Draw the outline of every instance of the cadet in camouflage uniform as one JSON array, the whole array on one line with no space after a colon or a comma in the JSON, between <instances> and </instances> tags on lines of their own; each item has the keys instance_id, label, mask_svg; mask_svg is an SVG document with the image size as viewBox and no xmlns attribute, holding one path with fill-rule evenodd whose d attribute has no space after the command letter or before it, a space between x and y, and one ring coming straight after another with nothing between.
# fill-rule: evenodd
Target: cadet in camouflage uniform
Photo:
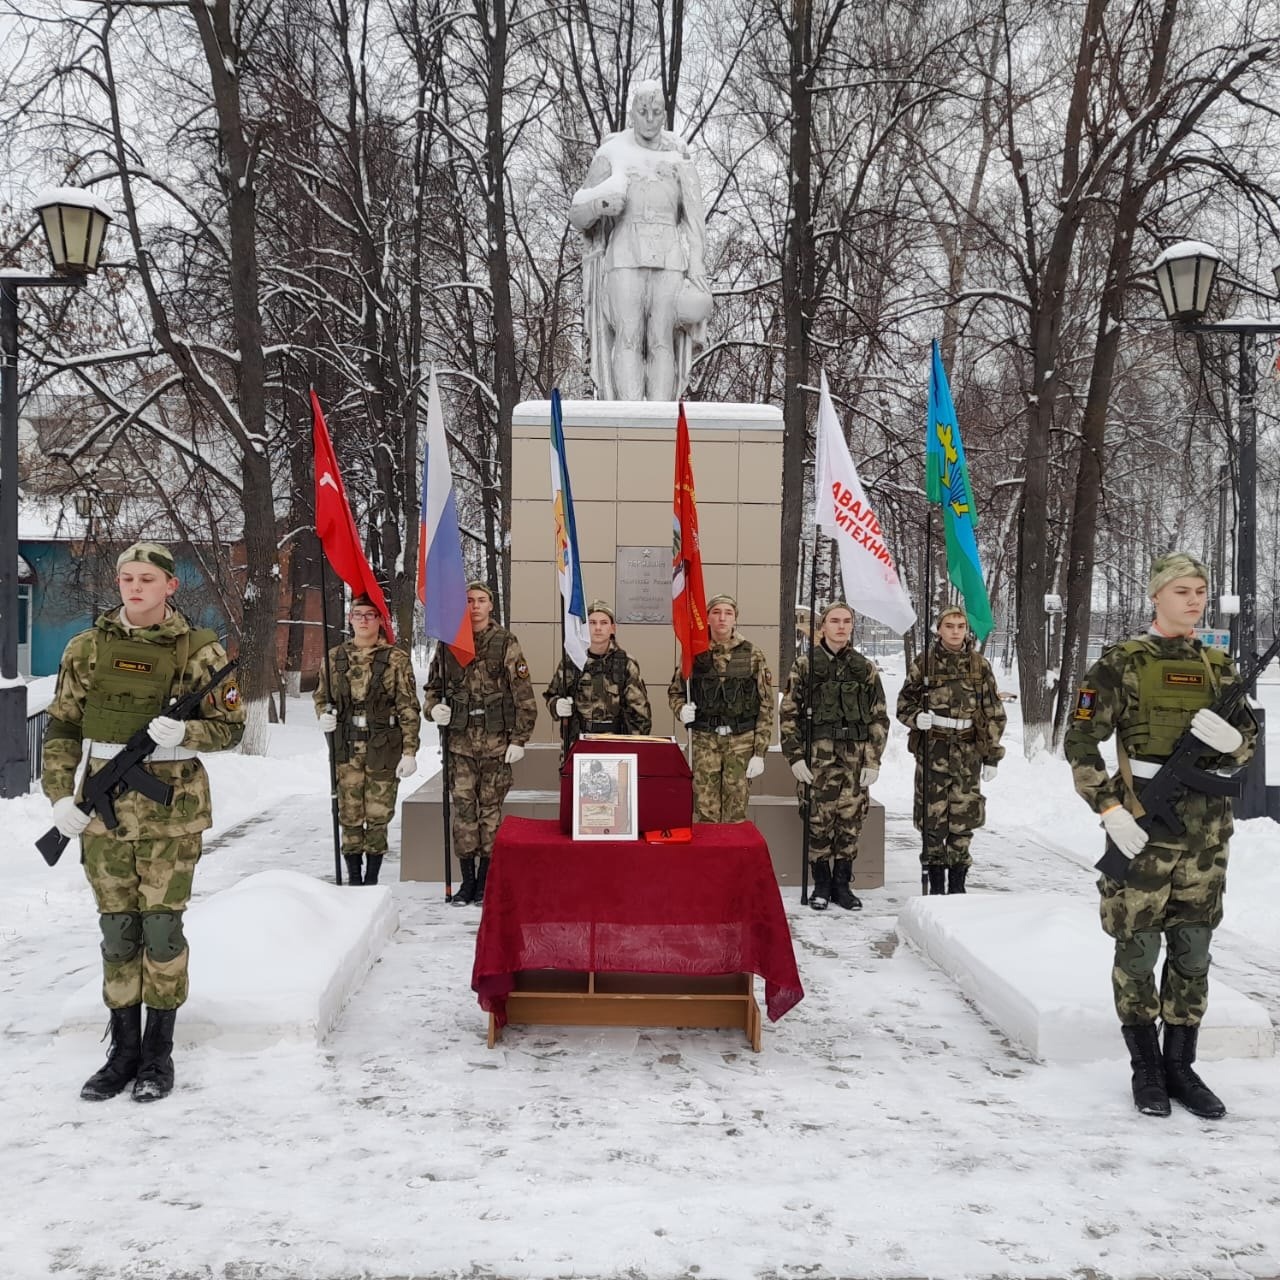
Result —
<instances>
[{"instance_id":1,"label":"cadet in camouflage uniform","mask_svg":"<svg viewBox=\"0 0 1280 1280\"><path fill-rule=\"evenodd\" d=\"M669 704L682 724L692 726L692 763L695 823L732 823L746 820L750 781L761 775L773 727L774 696L771 676L763 652L751 642L735 635L737 606L733 596L715 595L708 604L709 649L695 657L687 700L685 682L678 666L669 685Z\"/></svg>"},{"instance_id":2,"label":"cadet in camouflage uniform","mask_svg":"<svg viewBox=\"0 0 1280 1280\"><path fill-rule=\"evenodd\" d=\"M394 815L399 782L413 775L417 768L420 710L409 655L386 641L380 614L367 595L353 599L349 616L354 638L330 649L314 697L319 726L324 734L333 733L342 851L351 885L376 885L387 848L387 827Z\"/></svg>"},{"instance_id":3,"label":"cadet in camouflage uniform","mask_svg":"<svg viewBox=\"0 0 1280 1280\"><path fill-rule=\"evenodd\" d=\"M562 746L562 758L582 733L605 733L629 735L647 735L651 732L652 720L647 691L638 663L617 645L614 613L611 606L601 599L591 602L588 611L589 645L586 665L580 672L566 654L543 695L552 715L568 725Z\"/></svg>"},{"instance_id":4,"label":"cadet in camouflage uniform","mask_svg":"<svg viewBox=\"0 0 1280 1280\"><path fill-rule=\"evenodd\" d=\"M449 728L446 747L449 759L452 841L462 869L462 882L452 899L456 906L482 902L488 867L504 801L512 780L512 766L522 758L536 721L536 697L517 637L492 622L493 596L483 581L468 583L467 604L475 642L475 659L462 668L444 643L437 646L424 691L424 709L441 729Z\"/></svg>"},{"instance_id":5,"label":"cadet in camouflage uniform","mask_svg":"<svg viewBox=\"0 0 1280 1280\"><path fill-rule=\"evenodd\" d=\"M1207 1005L1211 935L1221 921L1232 816L1230 799L1189 790L1177 801L1177 813L1187 830L1180 837L1156 822L1149 832L1135 819L1144 815L1135 793L1158 769L1187 729L1205 745L1199 767L1232 770L1252 758L1257 726L1244 701L1229 722L1209 709L1221 691L1239 680L1229 656L1201 645L1193 633L1205 609L1208 569L1188 555L1175 552L1154 562L1148 586L1156 614L1148 633L1109 648L1085 675L1064 745L1077 791L1101 817L1107 836L1131 862L1125 883L1100 877L1102 928L1116 941L1112 981L1115 1005L1130 1054L1134 1103L1145 1114L1169 1115L1171 1097L1202 1118L1221 1118L1226 1108L1193 1070L1199 1026ZM1109 776L1098 745L1115 734L1119 769ZM1166 954L1158 991L1153 977L1163 936ZM1165 1023L1162 1055L1156 1019Z\"/></svg>"},{"instance_id":6,"label":"cadet in camouflage uniform","mask_svg":"<svg viewBox=\"0 0 1280 1280\"><path fill-rule=\"evenodd\" d=\"M69 641L62 658L44 740L42 785L54 806L54 823L67 838L82 837L82 864L95 897L102 935L103 998L110 1011L111 1047L105 1065L86 1082L80 1096L88 1101L112 1098L133 1082L133 1098L145 1102L167 1096L174 1084L172 1052L176 1012L188 996L188 948L182 925L202 842L200 833L212 824L208 777L196 753L234 748L242 737L244 718L237 685L230 677L203 699L196 717L184 722L163 714L172 699L204 684L228 659L214 632L195 628L169 602L178 586L173 555L157 543L137 543L121 554L116 565L122 602ZM144 728L157 745L144 768L174 788L172 804L166 807L131 790L115 801L119 825L108 833L100 817L85 815L76 805L76 774L86 747L90 774L102 768L136 730ZM142 1028L142 1004L147 1008L145 1034Z\"/></svg>"},{"instance_id":7,"label":"cadet in camouflage uniform","mask_svg":"<svg viewBox=\"0 0 1280 1280\"><path fill-rule=\"evenodd\" d=\"M973 831L985 824L985 802L979 783L992 781L1005 750L1000 742L1007 718L990 665L973 644L964 610L954 606L943 611L937 625L938 638L929 651L913 660L897 701L897 719L911 730L907 745L916 758L914 809L914 825L927 835L921 857L929 895L964 893ZM928 789L928 822L923 823L925 785Z\"/></svg>"},{"instance_id":8,"label":"cadet in camouflage uniform","mask_svg":"<svg viewBox=\"0 0 1280 1280\"><path fill-rule=\"evenodd\" d=\"M803 817L807 805L813 889L808 902L813 910L825 910L832 897L847 911L863 906L851 888L859 835L869 807L869 787L875 783L888 734L889 720L884 690L876 666L850 644L855 614L847 603L837 600L826 607L821 615L819 639L813 655L813 743L806 761L810 658L801 655L793 665L780 706L781 747L797 780Z\"/></svg>"}]
</instances>

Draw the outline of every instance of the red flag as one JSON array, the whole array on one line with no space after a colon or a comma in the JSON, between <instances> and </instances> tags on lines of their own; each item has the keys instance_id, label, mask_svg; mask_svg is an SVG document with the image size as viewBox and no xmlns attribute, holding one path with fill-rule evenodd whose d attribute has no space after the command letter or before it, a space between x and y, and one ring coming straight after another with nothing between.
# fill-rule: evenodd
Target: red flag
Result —
<instances>
[{"instance_id":1,"label":"red flag","mask_svg":"<svg viewBox=\"0 0 1280 1280\"><path fill-rule=\"evenodd\" d=\"M354 595L367 595L382 616L382 623L388 640L394 641L394 632L383 592L374 575L362 547L317 395L313 389L310 394L313 411L313 447L315 466L315 528L330 564Z\"/></svg>"},{"instance_id":2,"label":"red flag","mask_svg":"<svg viewBox=\"0 0 1280 1280\"><path fill-rule=\"evenodd\" d=\"M684 406L682 401L679 406L675 462L673 518L672 617L674 631L681 648L681 669L684 679L689 678L695 656L709 649L709 639L690 444Z\"/></svg>"}]
</instances>

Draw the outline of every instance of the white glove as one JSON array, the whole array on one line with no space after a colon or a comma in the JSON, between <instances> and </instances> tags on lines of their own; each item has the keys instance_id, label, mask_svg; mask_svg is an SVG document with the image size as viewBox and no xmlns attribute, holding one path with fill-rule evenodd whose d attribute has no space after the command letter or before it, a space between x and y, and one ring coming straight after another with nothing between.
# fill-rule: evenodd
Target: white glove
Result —
<instances>
[{"instance_id":1,"label":"white glove","mask_svg":"<svg viewBox=\"0 0 1280 1280\"><path fill-rule=\"evenodd\" d=\"M696 717L697 711L696 704L687 701L681 708L678 714L679 721L683 725L690 725Z\"/></svg>"},{"instance_id":2,"label":"white glove","mask_svg":"<svg viewBox=\"0 0 1280 1280\"><path fill-rule=\"evenodd\" d=\"M407 754L402 756L395 769L395 777L400 780L406 779L414 774L417 770L417 763L416 756Z\"/></svg>"},{"instance_id":3,"label":"white glove","mask_svg":"<svg viewBox=\"0 0 1280 1280\"><path fill-rule=\"evenodd\" d=\"M878 767L865 766L861 769L859 779L859 786L863 789L869 789L877 781L880 771Z\"/></svg>"},{"instance_id":4,"label":"white glove","mask_svg":"<svg viewBox=\"0 0 1280 1280\"><path fill-rule=\"evenodd\" d=\"M525 748L519 744L511 743L506 750L504 758L504 763L508 765L513 765L521 760L525 754Z\"/></svg>"},{"instance_id":5,"label":"white glove","mask_svg":"<svg viewBox=\"0 0 1280 1280\"><path fill-rule=\"evenodd\" d=\"M318 727L323 734L329 734L335 732L337 725L337 719L336 712L331 710L327 710L317 715L317 723Z\"/></svg>"},{"instance_id":6,"label":"white glove","mask_svg":"<svg viewBox=\"0 0 1280 1280\"><path fill-rule=\"evenodd\" d=\"M748 761L745 772L745 776L747 780L752 780L760 776L764 771L765 765L765 761L763 757L753 756Z\"/></svg>"},{"instance_id":7,"label":"white glove","mask_svg":"<svg viewBox=\"0 0 1280 1280\"><path fill-rule=\"evenodd\" d=\"M1224 754L1230 754L1237 750L1243 742L1243 736L1240 731L1218 714L1207 708L1203 708L1195 713L1190 725L1191 732L1196 738L1215 751Z\"/></svg>"},{"instance_id":8,"label":"white glove","mask_svg":"<svg viewBox=\"0 0 1280 1280\"><path fill-rule=\"evenodd\" d=\"M802 758L790 766L792 772L797 781L804 785L808 785L812 784L814 777L812 771L806 762Z\"/></svg>"},{"instance_id":9,"label":"white glove","mask_svg":"<svg viewBox=\"0 0 1280 1280\"><path fill-rule=\"evenodd\" d=\"M560 718L568 718L573 714L574 706L573 699L568 697L561 697L556 699L554 708L556 716Z\"/></svg>"},{"instance_id":10,"label":"white glove","mask_svg":"<svg viewBox=\"0 0 1280 1280\"><path fill-rule=\"evenodd\" d=\"M930 731L934 724L934 718L931 712L927 711L922 711L917 715L915 724L918 729L924 732Z\"/></svg>"},{"instance_id":11,"label":"white glove","mask_svg":"<svg viewBox=\"0 0 1280 1280\"><path fill-rule=\"evenodd\" d=\"M432 720L438 725L444 727L450 724L452 717L452 708L446 704L441 703L432 707L429 714Z\"/></svg>"},{"instance_id":12,"label":"white glove","mask_svg":"<svg viewBox=\"0 0 1280 1280\"><path fill-rule=\"evenodd\" d=\"M171 748L181 745L186 732L186 725L184 721L161 715L152 719L147 726L147 733L160 748Z\"/></svg>"},{"instance_id":13,"label":"white glove","mask_svg":"<svg viewBox=\"0 0 1280 1280\"><path fill-rule=\"evenodd\" d=\"M981 780L988 783L994 781L997 775L997 766L993 764L983 764L981 772Z\"/></svg>"},{"instance_id":14,"label":"white glove","mask_svg":"<svg viewBox=\"0 0 1280 1280\"><path fill-rule=\"evenodd\" d=\"M1142 828L1132 814L1122 806L1118 805L1101 814L1102 824L1111 840L1124 855L1131 858L1137 856L1147 844L1149 839L1148 833Z\"/></svg>"},{"instance_id":15,"label":"white glove","mask_svg":"<svg viewBox=\"0 0 1280 1280\"><path fill-rule=\"evenodd\" d=\"M77 805L74 796L64 796L53 804L53 823L60 833L70 839L81 835L92 821L92 814L83 812Z\"/></svg>"}]
</instances>

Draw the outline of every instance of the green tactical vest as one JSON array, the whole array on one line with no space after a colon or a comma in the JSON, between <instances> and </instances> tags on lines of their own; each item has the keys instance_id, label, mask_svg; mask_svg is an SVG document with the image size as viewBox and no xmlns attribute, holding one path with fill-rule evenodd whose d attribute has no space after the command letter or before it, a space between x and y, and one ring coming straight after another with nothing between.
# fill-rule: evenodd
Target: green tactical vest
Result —
<instances>
[{"instance_id":1,"label":"green tactical vest","mask_svg":"<svg viewBox=\"0 0 1280 1280\"><path fill-rule=\"evenodd\" d=\"M1168 757L1198 710L1208 707L1215 700L1228 659L1217 651L1204 649L1208 662L1198 659L1156 659L1143 663L1138 674L1138 705L1135 718L1120 728L1119 736L1128 755L1160 759ZM1153 654L1150 644L1141 638L1123 642L1121 648L1126 657Z\"/></svg>"},{"instance_id":2,"label":"green tactical vest","mask_svg":"<svg viewBox=\"0 0 1280 1280\"><path fill-rule=\"evenodd\" d=\"M510 633L495 625L484 651L484 667L486 678L483 688L473 689L468 686L467 673L476 670L475 662L463 668L446 645L440 647L446 699L452 710L451 729L480 728L489 733L513 733L516 723L516 710L514 698L508 683L505 663L506 641Z\"/></svg>"},{"instance_id":3,"label":"green tactical vest","mask_svg":"<svg viewBox=\"0 0 1280 1280\"><path fill-rule=\"evenodd\" d=\"M353 743L366 740L365 766L371 771L393 770L402 755L403 735L397 721L395 701L385 688L385 675L389 665L391 650L389 646L379 646L374 652L368 691L363 703L353 698L350 680L350 655L345 645L339 649L333 664L333 699L338 717L339 728L336 737L336 760L343 764L351 758ZM368 722L366 730L357 729L351 719L358 714L363 714ZM368 734L367 740L357 735Z\"/></svg>"},{"instance_id":4,"label":"green tactical vest","mask_svg":"<svg viewBox=\"0 0 1280 1280\"><path fill-rule=\"evenodd\" d=\"M216 632L201 628L178 636L170 643L159 643L95 631L93 676L86 697L82 723L82 737L100 742L123 743L164 711L170 700L185 691L180 685L190 654L217 640Z\"/></svg>"},{"instance_id":5,"label":"green tactical vest","mask_svg":"<svg viewBox=\"0 0 1280 1280\"><path fill-rule=\"evenodd\" d=\"M625 733L625 693L629 678L628 657L625 651L615 647L611 654L599 655L588 655L587 666L579 673L569 662L570 672L568 687L575 702L573 729L575 737L583 733ZM615 709L612 717L605 721L597 719L587 720L578 709L584 686L589 687L591 703L596 707L607 706L612 699Z\"/></svg>"},{"instance_id":6,"label":"green tactical vest","mask_svg":"<svg viewBox=\"0 0 1280 1280\"><path fill-rule=\"evenodd\" d=\"M690 685L690 700L697 706L693 729L708 731L727 726L734 734L754 729L760 708L759 690L752 669L752 646L746 642L739 642L731 652L723 676L718 672L709 651L698 654L693 663Z\"/></svg>"},{"instance_id":7,"label":"green tactical vest","mask_svg":"<svg viewBox=\"0 0 1280 1280\"><path fill-rule=\"evenodd\" d=\"M873 688L870 682L870 663L863 655L851 652L848 656L830 654L820 643L813 651L814 702L813 709L813 739L836 739L862 742L868 739L872 714Z\"/></svg>"}]
</instances>

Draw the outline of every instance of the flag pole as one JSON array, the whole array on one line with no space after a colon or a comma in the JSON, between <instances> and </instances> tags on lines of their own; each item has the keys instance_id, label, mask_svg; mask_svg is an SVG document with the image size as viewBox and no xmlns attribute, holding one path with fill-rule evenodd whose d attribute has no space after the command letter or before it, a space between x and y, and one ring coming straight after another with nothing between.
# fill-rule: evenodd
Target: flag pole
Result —
<instances>
[{"instance_id":1,"label":"flag pole","mask_svg":"<svg viewBox=\"0 0 1280 1280\"><path fill-rule=\"evenodd\" d=\"M453 901L451 879L451 813L450 792L451 788L448 738L449 732L447 727L437 725L437 732L441 753L443 848L444 899L446 905ZM437 641L442 682L441 704L448 707L448 682L445 668L446 656L441 650L449 649L442 639Z\"/></svg>"},{"instance_id":2,"label":"flag pole","mask_svg":"<svg viewBox=\"0 0 1280 1280\"><path fill-rule=\"evenodd\" d=\"M334 854L334 873L335 885L343 884L342 873L338 789L336 769L336 748L335 733L325 734L328 750L331 808ZM328 698L332 703L333 693L328 640L330 631L327 588L326 556L322 546L320 560L322 620L325 687Z\"/></svg>"},{"instance_id":3,"label":"flag pole","mask_svg":"<svg viewBox=\"0 0 1280 1280\"><path fill-rule=\"evenodd\" d=\"M931 645L928 634L928 621L931 615L932 601L932 546L933 504L926 501L925 581L923 593L924 617L921 629L922 655L923 702L925 711L929 711L930 666ZM920 765L921 789L921 822L922 856L921 884L923 896L928 894L929 876L927 863L929 835L929 783L931 772L930 749L930 730L925 730Z\"/></svg>"},{"instance_id":4,"label":"flag pole","mask_svg":"<svg viewBox=\"0 0 1280 1280\"><path fill-rule=\"evenodd\" d=\"M812 774L813 719L814 677L816 632L816 574L819 545L821 534L815 519L809 600L810 625L809 634L809 647L805 702L805 764ZM811 825L812 785L805 784L802 848L801 893L801 906L808 904L808 878Z\"/></svg>"}]
</instances>

